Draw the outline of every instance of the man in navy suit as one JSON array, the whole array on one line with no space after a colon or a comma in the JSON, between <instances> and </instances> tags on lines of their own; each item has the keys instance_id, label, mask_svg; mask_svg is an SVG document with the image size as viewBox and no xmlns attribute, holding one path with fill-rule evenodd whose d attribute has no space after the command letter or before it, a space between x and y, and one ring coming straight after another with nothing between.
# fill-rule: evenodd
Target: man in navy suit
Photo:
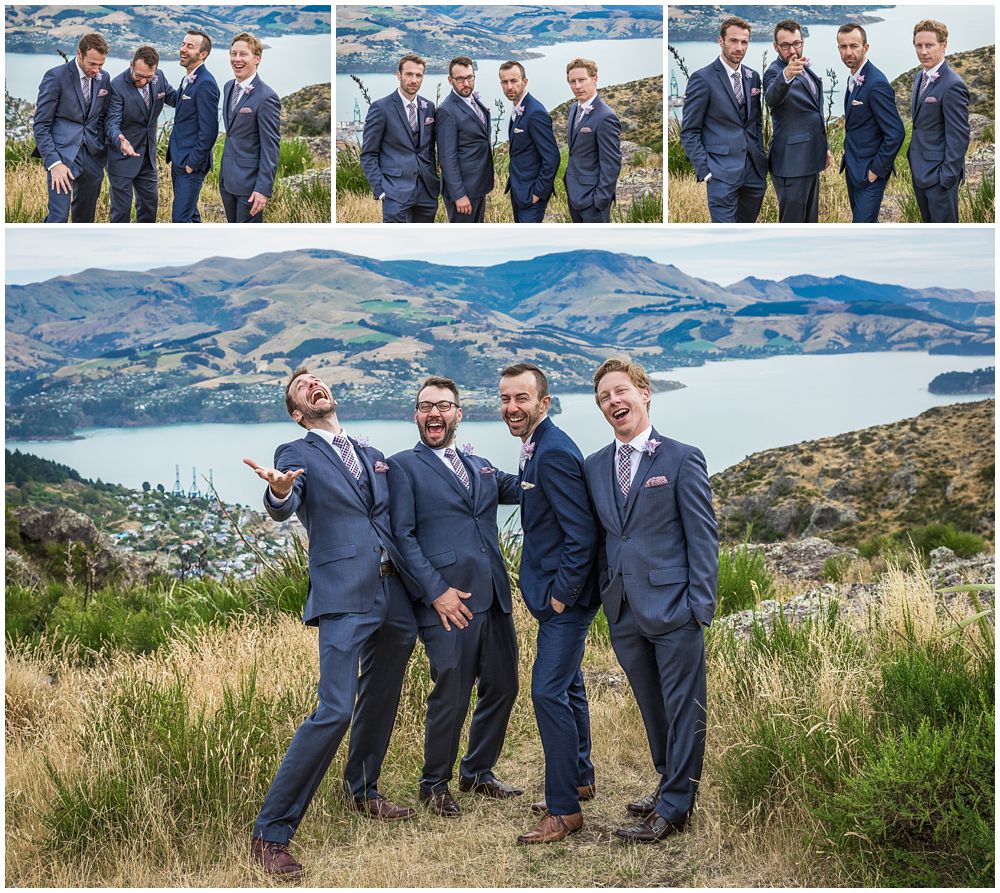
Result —
<instances>
[{"instance_id":1,"label":"man in navy suit","mask_svg":"<svg viewBox=\"0 0 1000 893\"><path fill-rule=\"evenodd\" d=\"M219 91L215 79L204 64L211 50L211 40L204 32L192 30L187 32L179 50L179 60L187 73L182 79L176 104L176 112L169 140L167 154L173 188L172 222L201 222L198 201L205 176L214 166L213 151L219 128Z\"/></svg>"},{"instance_id":2,"label":"man in navy suit","mask_svg":"<svg viewBox=\"0 0 1000 893\"><path fill-rule=\"evenodd\" d=\"M914 28L913 43L922 71L915 81L911 103L912 133L908 154L913 186L923 222L958 223L958 187L964 177L964 162L970 139L969 108L969 91L964 81L949 65L945 59L948 31L944 23L928 19L917 23Z\"/></svg>"},{"instance_id":3,"label":"man in navy suit","mask_svg":"<svg viewBox=\"0 0 1000 893\"><path fill-rule=\"evenodd\" d=\"M766 189L767 160L764 154L760 76L742 63L749 45L751 24L733 15L721 21L719 39L720 57L691 75L685 92L681 133L681 142L699 180L705 182L711 222L756 222Z\"/></svg>"},{"instance_id":4,"label":"man in navy suit","mask_svg":"<svg viewBox=\"0 0 1000 893\"><path fill-rule=\"evenodd\" d=\"M244 32L234 36L231 44L230 61L235 77L225 85L223 93L223 111L226 123L226 135L220 167L219 188L228 222L262 223L262 212L273 191L280 151L280 98L256 73L263 53L263 43L252 34Z\"/></svg>"},{"instance_id":5,"label":"man in navy suit","mask_svg":"<svg viewBox=\"0 0 1000 893\"><path fill-rule=\"evenodd\" d=\"M408 576L418 582L411 590L420 637L426 652L434 685L427 702L424 762L418 798L432 811L447 818L462 815L448 788L473 687L477 687L477 702L469 730L468 749L460 764L460 789L500 799L521 795L522 790L503 783L494 774L518 688L518 654L509 580L498 542L497 506L518 503L518 480L467 449L457 450L454 437L462 414L457 386L450 378L428 377L418 392L414 416L421 441L412 449L397 453L389 459L390 513L393 533Z\"/></svg>"},{"instance_id":6,"label":"man in navy suit","mask_svg":"<svg viewBox=\"0 0 1000 893\"><path fill-rule=\"evenodd\" d=\"M820 173L832 163L832 155L829 151L823 114L823 93L822 80L813 70L804 54L804 41L800 24L791 19L776 24L774 31L774 47L778 56L763 75L764 97L771 112L773 131L768 158L768 164L779 207L779 223L818 223Z\"/></svg>"},{"instance_id":7,"label":"man in navy suit","mask_svg":"<svg viewBox=\"0 0 1000 893\"><path fill-rule=\"evenodd\" d=\"M650 382L641 365L612 358L601 365L594 376L595 399L614 432L614 441L586 459L587 483L605 533L606 572L601 595L615 653L625 671L642 716L654 766L660 778L656 791L627 805L626 810L640 821L617 830L616 835L629 842L652 843L685 829L694 804L703 761L706 730L706 671L703 629L714 616L718 568L718 538L705 456L696 448L662 436L652 426L649 418Z\"/></svg>"},{"instance_id":8,"label":"man in navy suit","mask_svg":"<svg viewBox=\"0 0 1000 893\"><path fill-rule=\"evenodd\" d=\"M620 123L615 113L597 94L598 72L596 62L578 57L567 64L567 81L577 101L569 110L567 136L569 152L564 181L568 199L571 221L575 223L610 223L611 204L615 201L617 181L621 168Z\"/></svg>"},{"instance_id":9,"label":"man in navy suit","mask_svg":"<svg viewBox=\"0 0 1000 893\"><path fill-rule=\"evenodd\" d=\"M434 104L418 94L427 64L420 56L409 54L400 59L397 70L398 90L372 103L366 116L360 157L362 168L372 190L374 198L382 202L383 222L432 223L436 214L440 183L436 170L434 129L436 120Z\"/></svg>"},{"instance_id":10,"label":"man in navy suit","mask_svg":"<svg viewBox=\"0 0 1000 893\"><path fill-rule=\"evenodd\" d=\"M501 415L512 435L522 439L520 475L523 546L518 578L523 599L538 623L536 659L532 669L531 694L545 759L545 799L532 808L545 814L536 826L516 839L519 844L541 844L559 841L581 829L584 821L579 801L593 798L595 791L588 704L581 666L587 633L599 606L596 565L598 527L587 492L581 452L572 440L546 417L551 400L546 375L534 364L519 363L502 370L500 384Z\"/></svg>"},{"instance_id":11,"label":"man in navy suit","mask_svg":"<svg viewBox=\"0 0 1000 893\"><path fill-rule=\"evenodd\" d=\"M275 521L285 521L294 513L304 525L309 539L309 590L303 617L305 624L318 627L319 655L318 706L295 733L254 825L250 858L267 874L286 877L300 875L304 870L287 849L350 724L351 736L343 786L359 812L384 821L413 818L413 809L394 805L377 791L377 782L397 712L404 670L416 639L416 627L411 603L396 574L402 562L393 540L389 521L388 466L381 452L347 436L336 417L337 404L325 383L305 368L295 369L284 396L290 417L308 432L303 438L277 447L273 468L264 468L249 458L244 461L268 484L264 498L265 509Z\"/></svg>"},{"instance_id":12,"label":"man in navy suit","mask_svg":"<svg viewBox=\"0 0 1000 893\"><path fill-rule=\"evenodd\" d=\"M41 159L47 171L48 191L48 209L45 223L65 223L71 216L73 222L93 222L107 161L107 147L104 130L106 109L110 95L110 76L101 70L108 52L108 44L100 34L92 33L81 37L75 58L67 63L48 70L40 83L33 126L36 147L33 154Z\"/></svg>"},{"instance_id":13,"label":"man in navy suit","mask_svg":"<svg viewBox=\"0 0 1000 893\"><path fill-rule=\"evenodd\" d=\"M851 71L845 96L845 134L844 153L840 167L845 176L853 223L878 222L878 216L888 177L894 173L894 160L904 140L905 130L895 103L895 94L885 75L867 60L868 45L865 30L857 23L848 23L839 28L837 34L838 49L843 62Z\"/></svg>"},{"instance_id":14,"label":"man in navy suit","mask_svg":"<svg viewBox=\"0 0 1000 893\"><path fill-rule=\"evenodd\" d=\"M560 153L553 131L552 120L544 106L528 92L528 82L523 65L515 60L502 63L499 71L501 88L513 105L508 131L509 174L505 191L510 194L514 223L529 223L542 222L549 199L552 195L554 179L560 163Z\"/></svg>"},{"instance_id":15,"label":"man in navy suit","mask_svg":"<svg viewBox=\"0 0 1000 893\"><path fill-rule=\"evenodd\" d=\"M478 91L474 91L475 77L472 59L460 55L450 62L448 79L453 88L437 108L436 133L438 161L441 169L442 193L449 221L455 223L480 223L484 221L485 197L494 187L493 153L490 141L490 109L478 99Z\"/></svg>"},{"instance_id":16,"label":"man in navy suit","mask_svg":"<svg viewBox=\"0 0 1000 893\"><path fill-rule=\"evenodd\" d=\"M137 223L155 223L158 205L157 138L157 121L164 105L176 106L176 95L163 72L158 69L159 55L154 47L142 46L137 49L129 67L112 80L105 127L109 147L108 170L111 209L110 223L130 223L134 194Z\"/></svg>"}]
</instances>

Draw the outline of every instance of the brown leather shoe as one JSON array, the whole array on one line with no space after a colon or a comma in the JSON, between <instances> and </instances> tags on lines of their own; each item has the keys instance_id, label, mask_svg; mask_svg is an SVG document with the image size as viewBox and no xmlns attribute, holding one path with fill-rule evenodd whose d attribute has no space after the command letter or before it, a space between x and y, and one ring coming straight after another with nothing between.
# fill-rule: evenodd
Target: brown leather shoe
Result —
<instances>
[{"instance_id":1,"label":"brown leather shoe","mask_svg":"<svg viewBox=\"0 0 1000 893\"><path fill-rule=\"evenodd\" d=\"M288 846L282 843L267 841L261 838L252 838L251 861L266 874L284 877L296 877L302 875L305 870L302 864L298 863L290 854Z\"/></svg>"},{"instance_id":2,"label":"brown leather shoe","mask_svg":"<svg viewBox=\"0 0 1000 893\"><path fill-rule=\"evenodd\" d=\"M461 807L453 798L446 787L442 791L434 792L420 789L418 797L420 802L437 815L448 818L458 817L462 815Z\"/></svg>"},{"instance_id":3,"label":"brown leather shoe","mask_svg":"<svg viewBox=\"0 0 1000 893\"><path fill-rule=\"evenodd\" d=\"M656 843L673 834L682 833L687 829L687 822L679 823L668 821L654 812L635 825L621 828L615 831L616 836L628 842L645 843Z\"/></svg>"},{"instance_id":4,"label":"brown leather shoe","mask_svg":"<svg viewBox=\"0 0 1000 893\"><path fill-rule=\"evenodd\" d=\"M578 798L581 802L593 799L596 793L596 784L583 785L578 787ZM535 802L531 806L531 811L538 813L544 813L548 811L545 800Z\"/></svg>"},{"instance_id":5,"label":"brown leather shoe","mask_svg":"<svg viewBox=\"0 0 1000 893\"><path fill-rule=\"evenodd\" d=\"M459 785L459 790L463 792L472 792L496 799L506 799L522 795L524 790L506 784L495 778L476 782L471 779L460 778Z\"/></svg>"},{"instance_id":6,"label":"brown leather shoe","mask_svg":"<svg viewBox=\"0 0 1000 893\"><path fill-rule=\"evenodd\" d=\"M655 791L650 794L637 800L628 803L625 808L627 813L638 818L645 818L654 812L659 799L658 791Z\"/></svg>"},{"instance_id":7,"label":"brown leather shoe","mask_svg":"<svg viewBox=\"0 0 1000 893\"><path fill-rule=\"evenodd\" d=\"M416 817L416 810L410 807L395 805L380 793L376 792L372 798L367 800L354 798L353 803L355 810L374 819L392 821L410 819Z\"/></svg>"},{"instance_id":8,"label":"brown leather shoe","mask_svg":"<svg viewBox=\"0 0 1000 893\"><path fill-rule=\"evenodd\" d=\"M517 844L533 844L554 843L562 840L571 834L578 832L583 826L583 813L561 816L547 813L533 829L517 838Z\"/></svg>"}]
</instances>

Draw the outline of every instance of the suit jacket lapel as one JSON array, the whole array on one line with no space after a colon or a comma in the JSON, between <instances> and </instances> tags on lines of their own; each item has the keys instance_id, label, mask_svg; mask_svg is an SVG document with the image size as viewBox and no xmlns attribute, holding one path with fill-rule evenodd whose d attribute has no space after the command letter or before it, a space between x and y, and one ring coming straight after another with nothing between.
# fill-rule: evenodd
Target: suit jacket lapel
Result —
<instances>
[{"instance_id":1,"label":"suit jacket lapel","mask_svg":"<svg viewBox=\"0 0 1000 893\"><path fill-rule=\"evenodd\" d=\"M415 451L421 460L431 468L433 472L440 476L446 484L467 501L471 499L471 492L464 487L455 472L446 467L436 453L421 442L416 445ZM470 487L472 476L470 471Z\"/></svg>"},{"instance_id":2,"label":"suit jacket lapel","mask_svg":"<svg viewBox=\"0 0 1000 893\"><path fill-rule=\"evenodd\" d=\"M362 504L366 503L363 493L359 483L347 468L336 449L318 434L310 432L305 439L327 456L339 473L341 473L353 490Z\"/></svg>"},{"instance_id":3,"label":"suit jacket lapel","mask_svg":"<svg viewBox=\"0 0 1000 893\"><path fill-rule=\"evenodd\" d=\"M623 514L623 529L627 522L633 507L638 493L654 458L654 453L645 450L641 455L638 467L632 481L627 498Z\"/></svg>"},{"instance_id":4,"label":"suit jacket lapel","mask_svg":"<svg viewBox=\"0 0 1000 893\"><path fill-rule=\"evenodd\" d=\"M396 109L406 133L410 135L411 141L412 139L416 145L419 141L420 127L419 104L417 100L417 112L418 130L416 136L411 128L404 103L396 90L392 95L392 102Z\"/></svg>"},{"instance_id":5,"label":"suit jacket lapel","mask_svg":"<svg viewBox=\"0 0 1000 893\"><path fill-rule=\"evenodd\" d=\"M716 60L715 68L717 76L738 115L740 115L740 109L733 88L732 80L728 69L718 60ZM744 101L746 98L746 91L744 91Z\"/></svg>"},{"instance_id":6,"label":"suit jacket lapel","mask_svg":"<svg viewBox=\"0 0 1000 893\"><path fill-rule=\"evenodd\" d=\"M603 491L595 495L595 504L608 504L611 508L608 517L612 522L613 528L612 532L620 534L623 526L614 489L617 485L617 450L616 441L606 448L607 457L598 463L597 486Z\"/></svg>"}]
</instances>

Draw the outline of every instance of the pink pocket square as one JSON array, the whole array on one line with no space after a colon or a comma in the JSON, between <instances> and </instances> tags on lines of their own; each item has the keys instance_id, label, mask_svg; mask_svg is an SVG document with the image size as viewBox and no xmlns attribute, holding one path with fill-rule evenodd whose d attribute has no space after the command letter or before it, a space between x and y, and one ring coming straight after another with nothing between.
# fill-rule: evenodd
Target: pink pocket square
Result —
<instances>
[{"instance_id":1,"label":"pink pocket square","mask_svg":"<svg viewBox=\"0 0 1000 893\"><path fill-rule=\"evenodd\" d=\"M239 111L240 114L252 114L253 110L249 108L245 107L241 107Z\"/></svg>"},{"instance_id":2,"label":"pink pocket square","mask_svg":"<svg viewBox=\"0 0 1000 893\"><path fill-rule=\"evenodd\" d=\"M669 482L666 476L659 475L661 476L655 476L648 478L644 484L644 487L649 488L667 485Z\"/></svg>"},{"instance_id":3,"label":"pink pocket square","mask_svg":"<svg viewBox=\"0 0 1000 893\"><path fill-rule=\"evenodd\" d=\"M580 128L580 132L582 133L586 132L587 133L591 133L593 132L592 128L585 126L584 126Z\"/></svg>"},{"instance_id":4,"label":"pink pocket square","mask_svg":"<svg viewBox=\"0 0 1000 893\"><path fill-rule=\"evenodd\" d=\"M760 94L761 90L757 87L753 87L751 90L751 96L755 96Z\"/></svg>"},{"instance_id":5,"label":"pink pocket square","mask_svg":"<svg viewBox=\"0 0 1000 893\"><path fill-rule=\"evenodd\" d=\"M389 465L381 460L377 460L374 464L373 468L376 473L386 473L389 469Z\"/></svg>"},{"instance_id":6,"label":"pink pocket square","mask_svg":"<svg viewBox=\"0 0 1000 893\"><path fill-rule=\"evenodd\" d=\"M97 94L98 97L100 97L108 95L108 90L106 89L100 89Z\"/></svg>"},{"instance_id":7,"label":"pink pocket square","mask_svg":"<svg viewBox=\"0 0 1000 893\"><path fill-rule=\"evenodd\" d=\"M433 117L426 117L424 120L424 124L427 125L433 124L435 122L435 118Z\"/></svg>"},{"instance_id":8,"label":"pink pocket square","mask_svg":"<svg viewBox=\"0 0 1000 893\"><path fill-rule=\"evenodd\" d=\"M938 99L933 96L929 96L924 99L924 103L938 103Z\"/></svg>"},{"instance_id":9,"label":"pink pocket square","mask_svg":"<svg viewBox=\"0 0 1000 893\"><path fill-rule=\"evenodd\" d=\"M161 99L165 98L165 92L161 92L156 94L156 99Z\"/></svg>"},{"instance_id":10,"label":"pink pocket square","mask_svg":"<svg viewBox=\"0 0 1000 893\"><path fill-rule=\"evenodd\" d=\"M480 468L480 474L482 475L495 474L496 470L494 467L486 466Z\"/></svg>"}]
</instances>

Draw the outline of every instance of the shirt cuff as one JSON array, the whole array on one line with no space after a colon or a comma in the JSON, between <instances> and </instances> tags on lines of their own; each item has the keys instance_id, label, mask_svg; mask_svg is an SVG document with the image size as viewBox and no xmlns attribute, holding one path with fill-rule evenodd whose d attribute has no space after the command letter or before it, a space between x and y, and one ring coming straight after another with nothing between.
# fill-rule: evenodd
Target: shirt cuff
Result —
<instances>
[{"instance_id":1,"label":"shirt cuff","mask_svg":"<svg viewBox=\"0 0 1000 893\"><path fill-rule=\"evenodd\" d=\"M291 492L285 497L281 498L276 496L269 486L268 488L267 493L269 501L275 506L281 506L291 498Z\"/></svg>"}]
</instances>

